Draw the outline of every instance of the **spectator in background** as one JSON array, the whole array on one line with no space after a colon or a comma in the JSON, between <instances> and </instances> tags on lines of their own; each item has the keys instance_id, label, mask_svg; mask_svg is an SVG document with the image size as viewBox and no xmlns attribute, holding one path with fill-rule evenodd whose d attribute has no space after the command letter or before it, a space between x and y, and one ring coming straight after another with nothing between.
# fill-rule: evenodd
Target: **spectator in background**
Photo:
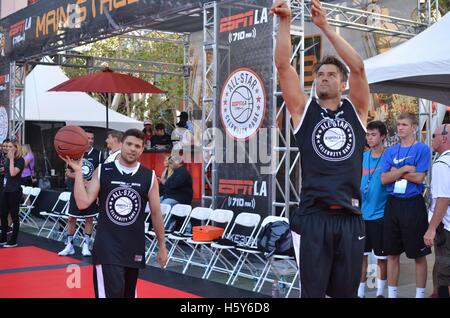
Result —
<instances>
[{"instance_id":1,"label":"spectator in background","mask_svg":"<svg viewBox=\"0 0 450 318\"><path fill-rule=\"evenodd\" d=\"M8 144L10 141L10 139L6 138L1 145L0 152L0 206L1 208L2 201L2 197L1 193L3 193L4 184L5 172L6 174L5 167L5 161L7 160L7 156L9 148L8 149ZM10 214L8 217L8 234L12 233L12 229L11 224L12 226L12 220ZM0 226L1 224L1 219L0 221ZM1 215L1 210L0 213Z\"/></svg>"},{"instance_id":2,"label":"spectator in background","mask_svg":"<svg viewBox=\"0 0 450 318\"><path fill-rule=\"evenodd\" d=\"M171 140L171 136L166 133L165 129L165 125L161 123L157 123L155 127L155 133L156 134L151 137L151 143L152 147L170 147L172 144Z\"/></svg>"},{"instance_id":3,"label":"spectator in background","mask_svg":"<svg viewBox=\"0 0 450 318\"><path fill-rule=\"evenodd\" d=\"M110 131L107 136L106 143L108 150L108 157L105 159L104 164L115 161L117 159L121 152L123 133L118 131Z\"/></svg>"},{"instance_id":4,"label":"spectator in background","mask_svg":"<svg viewBox=\"0 0 450 318\"><path fill-rule=\"evenodd\" d=\"M152 128L152 123L150 120L146 119L145 121L144 119L144 130L143 128L144 135L144 145L145 149L150 149L151 147L151 139L153 135Z\"/></svg>"},{"instance_id":5,"label":"spectator in background","mask_svg":"<svg viewBox=\"0 0 450 318\"><path fill-rule=\"evenodd\" d=\"M184 165L181 156L173 155L168 158L168 167L172 169L173 171L172 175L165 180L161 180L161 183L164 187L164 193L161 198L161 203L168 204L172 206L179 204L186 204L190 205L192 202L193 194L192 183L192 179L189 173L186 169Z\"/></svg>"},{"instance_id":6,"label":"spectator in background","mask_svg":"<svg viewBox=\"0 0 450 318\"><path fill-rule=\"evenodd\" d=\"M160 191L160 199L164 194L164 190L165 186L164 185L168 178L173 174L173 170L171 166L170 168L169 161L170 156L167 156L164 160L164 169L161 175L161 177L158 177L158 181L160 182L159 193Z\"/></svg>"},{"instance_id":7,"label":"spectator in background","mask_svg":"<svg viewBox=\"0 0 450 318\"><path fill-rule=\"evenodd\" d=\"M17 141L13 143L10 141L6 143L8 150L7 159L5 162L5 175L4 188L1 194L2 197L0 210L2 225L2 231L0 239L0 246L7 247L16 247L18 236L20 223L19 218L19 208L22 197L21 174L24 168L25 162L22 156L22 151L21 146ZM8 224L8 215L10 214L13 221L13 229L12 234L9 240L7 240Z\"/></svg>"},{"instance_id":8,"label":"spectator in background","mask_svg":"<svg viewBox=\"0 0 450 318\"><path fill-rule=\"evenodd\" d=\"M177 124L178 127L186 128L187 129L193 134L194 134L194 128L192 123L189 119L188 113L184 111L182 111L178 117L179 118L179 122Z\"/></svg>"},{"instance_id":9,"label":"spectator in background","mask_svg":"<svg viewBox=\"0 0 450 318\"><path fill-rule=\"evenodd\" d=\"M384 251L388 257L387 269L388 279L388 298L397 298L397 288L400 270L400 256L404 251L407 257L415 260L416 274L416 298L424 298L427 275L427 262L426 255L431 254L431 249L425 245L423 238L428 226L427 210L422 193L424 189L423 182L427 174L430 162L430 150L428 146L416 141L416 133L418 129L418 120L415 114L409 113L401 113L397 118L397 132L401 142L388 148L384 151L381 180L389 194L384 213Z\"/></svg>"},{"instance_id":10,"label":"spectator in background","mask_svg":"<svg viewBox=\"0 0 450 318\"><path fill-rule=\"evenodd\" d=\"M423 237L425 245L429 247L435 245L435 265L437 273L437 285L446 287L450 294L450 138L448 128L448 124L438 126L433 134L432 144L433 150L437 152L439 156L435 161L432 168L431 195L432 201L429 210L429 226Z\"/></svg>"},{"instance_id":11,"label":"spectator in background","mask_svg":"<svg viewBox=\"0 0 450 318\"><path fill-rule=\"evenodd\" d=\"M22 149L23 156L25 163L25 167L23 171L21 176L22 180L22 185L27 186L33 186L33 180L32 180L35 175L35 160L31 148L29 144L23 144Z\"/></svg>"},{"instance_id":12,"label":"spectator in background","mask_svg":"<svg viewBox=\"0 0 450 318\"><path fill-rule=\"evenodd\" d=\"M360 185L362 204L361 210L365 224L365 230L366 234L364 255L360 285L358 289L358 297L365 298L365 289L367 278L368 255L372 252L377 259L377 289L376 298L383 298L387 275L387 257L384 252L383 245L383 224L384 210L387 198L387 193L386 188L381 182L381 167L383 163L384 143L387 133L386 125L380 121L372 121L367 126L367 132L366 137L369 148L363 155L361 187Z\"/></svg>"}]
</instances>

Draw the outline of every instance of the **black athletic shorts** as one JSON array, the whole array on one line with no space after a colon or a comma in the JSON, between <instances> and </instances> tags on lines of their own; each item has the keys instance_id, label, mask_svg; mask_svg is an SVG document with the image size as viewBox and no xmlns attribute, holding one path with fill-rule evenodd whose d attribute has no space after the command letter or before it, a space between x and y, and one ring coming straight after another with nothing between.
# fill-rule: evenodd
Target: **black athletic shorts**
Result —
<instances>
[{"instance_id":1,"label":"black athletic shorts","mask_svg":"<svg viewBox=\"0 0 450 318\"><path fill-rule=\"evenodd\" d=\"M364 253L370 253L373 251L374 255L381 258L385 258L386 254L384 253L383 244L383 235L384 219L380 218L375 220L364 220L366 236L365 241L365 248Z\"/></svg>"},{"instance_id":2,"label":"black athletic shorts","mask_svg":"<svg viewBox=\"0 0 450 318\"><path fill-rule=\"evenodd\" d=\"M423 237L428 227L428 221L427 210L425 205L424 198L420 195L410 198L400 198L389 195L386 204L384 218L384 250L387 255L399 255L405 252L407 257L411 259L415 259L427 255L431 253L431 249L425 245Z\"/></svg>"},{"instance_id":3,"label":"black athletic shorts","mask_svg":"<svg viewBox=\"0 0 450 318\"><path fill-rule=\"evenodd\" d=\"M131 268L118 265L103 264L99 265L94 265L93 274L94 272L94 289L96 298L136 298L136 286L139 273L139 268Z\"/></svg>"},{"instance_id":4,"label":"black athletic shorts","mask_svg":"<svg viewBox=\"0 0 450 318\"><path fill-rule=\"evenodd\" d=\"M92 217L98 214L99 207L98 206L96 202L94 202L91 206L86 209L82 210L79 210L76 204L73 193L72 194L70 198L68 210L68 215L73 217L80 218Z\"/></svg>"},{"instance_id":5,"label":"black athletic shorts","mask_svg":"<svg viewBox=\"0 0 450 318\"><path fill-rule=\"evenodd\" d=\"M295 222L295 231L299 236L300 243L293 246L300 246L300 251L296 251L299 259L301 298L322 298L326 296L344 298L356 297L359 283L363 257L365 237L364 222L361 216L345 210L330 210L300 215L298 209L291 214L291 220Z\"/></svg>"}]
</instances>

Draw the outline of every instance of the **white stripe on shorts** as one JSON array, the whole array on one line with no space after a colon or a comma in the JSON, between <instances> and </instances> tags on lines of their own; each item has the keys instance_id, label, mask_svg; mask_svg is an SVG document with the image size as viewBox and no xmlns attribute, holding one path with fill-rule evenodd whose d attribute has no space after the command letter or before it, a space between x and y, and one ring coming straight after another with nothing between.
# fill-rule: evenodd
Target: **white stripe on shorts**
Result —
<instances>
[{"instance_id":1,"label":"white stripe on shorts","mask_svg":"<svg viewBox=\"0 0 450 318\"><path fill-rule=\"evenodd\" d=\"M96 265L95 268L96 268L97 280L97 289L98 297L101 298L106 298L104 282L102 267L101 265Z\"/></svg>"}]
</instances>

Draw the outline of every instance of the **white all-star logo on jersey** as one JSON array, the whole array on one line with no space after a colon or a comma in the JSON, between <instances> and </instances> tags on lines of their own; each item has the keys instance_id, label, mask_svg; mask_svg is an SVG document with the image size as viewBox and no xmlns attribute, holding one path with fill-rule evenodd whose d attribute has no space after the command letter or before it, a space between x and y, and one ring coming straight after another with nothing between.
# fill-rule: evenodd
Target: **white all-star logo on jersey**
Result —
<instances>
[{"instance_id":1,"label":"white all-star logo on jersey","mask_svg":"<svg viewBox=\"0 0 450 318\"><path fill-rule=\"evenodd\" d=\"M114 223L121 226L127 226L133 224L137 219L141 210L141 198L138 192L131 188L123 187L118 188L110 192L106 200L106 212L110 220Z\"/></svg>"},{"instance_id":2,"label":"white all-star logo on jersey","mask_svg":"<svg viewBox=\"0 0 450 318\"><path fill-rule=\"evenodd\" d=\"M344 119L338 118L339 114L338 112L335 119L325 118L318 123L314 129L312 137L312 144L315 151L322 159L329 161L342 161L347 159L354 153L355 145L354 132L352 126Z\"/></svg>"},{"instance_id":3,"label":"white all-star logo on jersey","mask_svg":"<svg viewBox=\"0 0 450 318\"><path fill-rule=\"evenodd\" d=\"M82 171L83 177L85 180L89 180L92 178L94 170L94 166L90 160L83 158L82 163Z\"/></svg>"}]
</instances>

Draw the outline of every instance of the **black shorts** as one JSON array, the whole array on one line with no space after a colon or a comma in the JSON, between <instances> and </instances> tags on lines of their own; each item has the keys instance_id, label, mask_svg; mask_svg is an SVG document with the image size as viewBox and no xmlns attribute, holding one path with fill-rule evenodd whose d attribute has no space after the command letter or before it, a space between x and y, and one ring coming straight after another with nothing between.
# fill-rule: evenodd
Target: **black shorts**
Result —
<instances>
[{"instance_id":1,"label":"black shorts","mask_svg":"<svg viewBox=\"0 0 450 318\"><path fill-rule=\"evenodd\" d=\"M359 283L364 249L364 240L365 236L364 225L361 215L357 215L350 212L338 213L334 210L304 215L295 215L295 231L299 236L300 241L298 245L301 250L296 252L299 258L301 298L322 298L326 296L344 298L356 297Z\"/></svg>"},{"instance_id":2,"label":"black shorts","mask_svg":"<svg viewBox=\"0 0 450 318\"><path fill-rule=\"evenodd\" d=\"M94 272L94 282L95 298L136 298L136 286L139 273L139 268L134 268L126 267L118 265L103 264L101 265L94 265L93 274Z\"/></svg>"},{"instance_id":3,"label":"black shorts","mask_svg":"<svg viewBox=\"0 0 450 318\"><path fill-rule=\"evenodd\" d=\"M375 256L382 259L386 258L386 254L384 253L383 244L383 229L384 219L380 218L375 220L368 220L364 221L365 225L366 238L365 239L365 248L364 252L369 253L373 252Z\"/></svg>"},{"instance_id":4,"label":"black shorts","mask_svg":"<svg viewBox=\"0 0 450 318\"><path fill-rule=\"evenodd\" d=\"M384 243L383 245L386 255L399 255L405 252L407 257L411 259L415 259L427 255L431 253L431 249L425 245L423 237L428 227L428 221L427 210L425 204L424 199L421 195L410 198L399 198L390 195L387 200L384 217Z\"/></svg>"},{"instance_id":5,"label":"black shorts","mask_svg":"<svg viewBox=\"0 0 450 318\"><path fill-rule=\"evenodd\" d=\"M435 255L437 271L437 277L438 285L443 286L450 286L450 231L446 230L441 223L439 227L437 228L434 242L435 248Z\"/></svg>"},{"instance_id":6,"label":"black shorts","mask_svg":"<svg viewBox=\"0 0 450 318\"><path fill-rule=\"evenodd\" d=\"M98 214L98 206L96 202L94 202L91 206L86 209L82 210L78 209L78 208L75 201L73 193L72 194L70 198L68 210L68 215L73 217L80 218L92 217Z\"/></svg>"}]
</instances>

